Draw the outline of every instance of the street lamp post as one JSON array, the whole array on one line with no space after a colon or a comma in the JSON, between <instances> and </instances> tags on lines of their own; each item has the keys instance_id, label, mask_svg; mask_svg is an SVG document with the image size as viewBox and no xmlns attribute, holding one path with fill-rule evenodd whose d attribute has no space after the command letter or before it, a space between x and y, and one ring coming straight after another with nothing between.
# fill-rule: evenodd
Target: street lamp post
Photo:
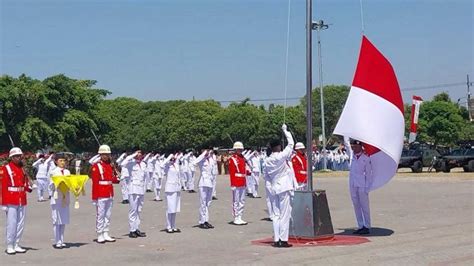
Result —
<instances>
[{"instance_id":1,"label":"street lamp post","mask_svg":"<svg viewBox=\"0 0 474 266\"><path fill-rule=\"evenodd\" d=\"M318 54L319 74L320 101L321 109L321 122L322 132L323 152L324 150L323 157L323 170L327 170L327 159L326 152L324 151L326 148L325 119L324 102L323 81L322 62L321 43L320 32L323 30L328 29L329 25L325 24L323 20L320 20L314 23L313 24L313 29L317 31Z\"/></svg>"}]
</instances>

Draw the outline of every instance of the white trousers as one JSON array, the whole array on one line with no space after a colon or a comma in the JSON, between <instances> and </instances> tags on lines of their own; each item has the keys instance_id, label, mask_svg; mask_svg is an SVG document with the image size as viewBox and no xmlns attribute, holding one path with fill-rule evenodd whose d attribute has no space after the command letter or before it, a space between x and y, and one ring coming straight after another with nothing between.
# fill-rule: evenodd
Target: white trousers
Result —
<instances>
[{"instance_id":1,"label":"white trousers","mask_svg":"<svg viewBox=\"0 0 474 266\"><path fill-rule=\"evenodd\" d=\"M7 205L6 216L7 219L6 224L6 242L7 246L13 246L18 245L21 239L24 229L26 210L26 206Z\"/></svg>"},{"instance_id":2,"label":"white trousers","mask_svg":"<svg viewBox=\"0 0 474 266\"><path fill-rule=\"evenodd\" d=\"M156 200L160 200L160 196L162 187L162 180L164 179L160 178L154 178L154 186L155 198Z\"/></svg>"},{"instance_id":3,"label":"white trousers","mask_svg":"<svg viewBox=\"0 0 474 266\"><path fill-rule=\"evenodd\" d=\"M38 200L42 200L44 199L43 195L44 193L48 193L49 182L49 178L37 178L37 190Z\"/></svg>"},{"instance_id":4,"label":"white trousers","mask_svg":"<svg viewBox=\"0 0 474 266\"><path fill-rule=\"evenodd\" d=\"M212 197L217 197L216 187L217 183L217 177L214 177L213 182L212 193Z\"/></svg>"},{"instance_id":5,"label":"white trousers","mask_svg":"<svg viewBox=\"0 0 474 266\"><path fill-rule=\"evenodd\" d=\"M140 213L142 210L144 198L144 195L134 194L130 194L129 197L129 224L130 232L134 232L139 229L139 226L141 221L140 217Z\"/></svg>"},{"instance_id":6,"label":"white trousers","mask_svg":"<svg viewBox=\"0 0 474 266\"><path fill-rule=\"evenodd\" d=\"M212 197L213 188L209 187L199 187L200 199L199 220L199 224L202 224L209 221L209 208L211 203Z\"/></svg>"},{"instance_id":7,"label":"white trousers","mask_svg":"<svg viewBox=\"0 0 474 266\"><path fill-rule=\"evenodd\" d=\"M186 190L194 190L194 181L193 172L189 171L187 171L185 172L186 180L186 186L187 184Z\"/></svg>"},{"instance_id":8,"label":"white trousers","mask_svg":"<svg viewBox=\"0 0 474 266\"><path fill-rule=\"evenodd\" d=\"M368 189L364 187L358 187L350 186L350 191L355 213L358 228L366 227L370 229L371 227L370 213L369 202L369 198Z\"/></svg>"},{"instance_id":9,"label":"white trousers","mask_svg":"<svg viewBox=\"0 0 474 266\"><path fill-rule=\"evenodd\" d=\"M260 173L252 173L253 185L252 183L253 187L252 192L254 197L258 197L258 193L259 183Z\"/></svg>"},{"instance_id":10,"label":"white trousers","mask_svg":"<svg viewBox=\"0 0 474 266\"><path fill-rule=\"evenodd\" d=\"M63 244L64 242L65 224L54 224L53 227L53 231L55 240L54 244Z\"/></svg>"},{"instance_id":11,"label":"white trousers","mask_svg":"<svg viewBox=\"0 0 474 266\"><path fill-rule=\"evenodd\" d=\"M167 229L176 229L176 214L178 213L168 213L166 214L167 218L166 216L167 222Z\"/></svg>"},{"instance_id":12,"label":"white trousers","mask_svg":"<svg viewBox=\"0 0 474 266\"><path fill-rule=\"evenodd\" d=\"M123 200L127 200L129 199L129 195L128 190L130 179L129 177L124 177L120 182L121 187L122 197Z\"/></svg>"},{"instance_id":13,"label":"white trousers","mask_svg":"<svg viewBox=\"0 0 474 266\"><path fill-rule=\"evenodd\" d=\"M179 182L180 180L181 187L182 189L187 190L187 180L186 176L185 171L180 171Z\"/></svg>"},{"instance_id":14,"label":"white trousers","mask_svg":"<svg viewBox=\"0 0 474 266\"><path fill-rule=\"evenodd\" d=\"M273 220L273 203L274 197L271 193L270 190L269 185L271 186L272 185L267 182L264 183L266 183L265 187L266 195L266 202L268 214L268 217Z\"/></svg>"},{"instance_id":15,"label":"white trousers","mask_svg":"<svg viewBox=\"0 0 474 266\"><path fill-rule=\"evenodd\" d=\"M290 220L292 207L291 206L291 195L289 191L274 195L273 206L272 205L273 211L273 220L274 240L275 242L279 240L288 241Z\"/></svg>"},{"instance_id":16,"label":"white trousers","mask_svg":"<svg viewBox=\"0 0 474 266\"><path fill-rule=\"evenodd\" d=\"M153 172L148 172L145 174L146 184L146 189L148 190L152 190L153 184Z\"/></svg>"},{"instance_id":17,"label":"white trousers","mask_svg":"<svg viewBox=\"0 0 474 266\"><path fill-rule=\"evenodd\" d=\"M253 194L254 185L253 176L246 175L246 187L247 193L252 194Z\"/></svg>"},{"instance_id":18,"label":"white trousers","mask_svg":"<svg viewBox=\"0 0 474 266\"><path fill-rule=\"evenodd\" d=\"M98 233L109 232L109 228L112 209L113 203L113 198L100 198L97 200L96 209L96 232Z\"/></svg>"},{"instance_id":19,"label":"white trousers","mask_svg":"<svg viewBox=\"0 0 474 266\"><path fill-rule=\"evenodd\" d=\"M233 187L231 188L232 194L232 203L233 201L232 209L232 213L234 218L241 218L243 214L245 203L246 187L244 186L242 187Z\"/></svg>"}]
</instances>

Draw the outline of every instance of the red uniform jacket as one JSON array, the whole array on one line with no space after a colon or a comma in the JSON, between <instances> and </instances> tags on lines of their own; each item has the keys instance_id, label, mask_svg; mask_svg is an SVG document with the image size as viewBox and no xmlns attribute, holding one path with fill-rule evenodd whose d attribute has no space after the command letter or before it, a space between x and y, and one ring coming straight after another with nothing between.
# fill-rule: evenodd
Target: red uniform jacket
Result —
<instances>
[{"instance_id":1,"label":"red uniform jacket","mask_svg":"<svg viewBox=\"0 0 474 266\"><path fill-rule=\"evenodd\" d=\"M24 174L23 169L12 162L11 162L6 165L0 168L1 188L1 204L5 206L7 205L26 206L27 204L27 197L26 192L31 192L31 189L29 187L28 180Z\"/></svg>"},{"instance_id":2,"label":"red uniform jacket","mask_svg":"<svg viewBox=\"0 0 474 266\"><path fill-rule=\"evenodd\" d=\"M300 183L306 183L307 181L307 161L305 156L299 153L296 153L292 158L292 164L297 182Z\"/></svg>"},{"instance_id":3,"label":"red uniform jacket","mask_svg":"<svg viewBox=\"0 0 474 266\"><path fill-rule=\"evenodd\" d=\"M241 155L235 154L230 157L229 162L229 169L231 185L233 187L242 187L246 186L246 175L250 173L246 173L246 165L244 157Z\"/></svg>"},{"instance_id":4,"label":"red uniform jacket","mask_svg":"<svg viewBox=\"0 0 474 266\"><path fill-rule=\"evenodd\" d=\"M99 198L109 198L114 196L113 183L119 183L119 181L115 175L112 167L109 163L101 161L95 164L94 164L91 170L92 184L92 200L96 200Z\"/></svg>"}]
</instances>

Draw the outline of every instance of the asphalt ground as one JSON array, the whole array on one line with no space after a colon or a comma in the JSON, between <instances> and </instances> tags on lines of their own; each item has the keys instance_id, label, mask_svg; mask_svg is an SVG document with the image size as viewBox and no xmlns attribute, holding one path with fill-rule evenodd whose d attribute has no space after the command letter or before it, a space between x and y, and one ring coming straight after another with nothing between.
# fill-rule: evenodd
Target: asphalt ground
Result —
<instances>
[{"instance_id":1,"label":"asphalt ground","mask_svg":"<svg viewBox=\"0 0 474 266\"><path fill-rule=\"evenodd\" d=\"M267 217L264 197L258 199L247 198L243 219L250 223L244 226L231 225L231 196L228 176L218 176L217 200L212 202L210 210L210 221L216 228L207 230L198 228L198 193L182 192L181 211L177 217L177 225L183 232L171 234L162 231L165 227L166 202L153 202L154 193L146 193L141 229L147 233L147 238L128 239L128 205L121 204L120 188L116 186L116 195L112 214L111 235L118 239L115 243L97 244L95 230L95 208L90 202L90 182L87 189L88 195L80 197L80 208L76 210L71 202L71 223L66 227L65 240L70 248L58 250L52 248L53 235L49 202L37 202L35 192L29 194L25 230L21 244L28 249L27 253L14 255L0 254L0 265L196 265L267 265L284 264L311 265L322 263L329 265L474 265L474 174L456 171L451 173L429 173L415 174L402 170L389 184L369 194L373 229L367 243L357 245L297 247L282 249L251 244L252 240L272 237L272 223L261 219ZM346 172L315 173L314 188L326 189L334 230L337 235L350 235L356 225L348 188L347 171ZM5 215L0 215L0 224L5 227ZM259 193L264 196L264 190L262 185ZM4 230L0 241L5 242Z\"/></svg>"}]
</instances>

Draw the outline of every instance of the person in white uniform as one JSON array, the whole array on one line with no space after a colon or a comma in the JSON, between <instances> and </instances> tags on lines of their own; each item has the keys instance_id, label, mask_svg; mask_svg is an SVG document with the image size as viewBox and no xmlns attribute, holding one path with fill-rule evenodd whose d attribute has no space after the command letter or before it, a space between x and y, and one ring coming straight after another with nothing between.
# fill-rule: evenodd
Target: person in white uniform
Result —
<instances>
[{"instance_id":1,"label":"person in white uniform","mask_svg":"<svg viewBox=\"0 0 474 266\"><path fill-rule=\"evenodd\" d=\"M51 164L55 163L52 161L53 157L51 155L47 154L45 155L40 155L40 158L36 161L34 162L32 166L36 169L37 173L36 174L37 186L38 202L42 202L45 201L44 196L43 198L44 193L48 193L48 188L50 181L49 175L48 175Z\"/></svg>"},{"instance_id":2,"label":"person in white uniform","mask_svg":"<svg viewBox=\"0 0 474 266\"><path fill-rule=\"evenodd\" d=\"M192 164L194 166L198 166L201 174L198 186L199 186L200 203L199 214L199 227L203 229L208 229L215 227L209 223L209 210L210 204L212 200L212 194L214 181L215 177L213 174L213 163L212 154L212 150L203 150L200 156L197 157Z\"/></svg>"},{"instance_id":3,"label":"person in white uniform","mask_svg":"<svg viewBox=\"0 0 474 266\"><path fill-rule=\"evenodd\" d=\"M166 155L155 154L156 158L155 163L154 170L152 178L153 178L154 190L155 196L154 201L162 201L161 197L162 181L164 173L163 174L162 162L163 164L165 158L163 157Z\"/></svg>"},{"instance_id":4,"label":"person in white uniform","mask_svg":"<svg viewBox=\"0 0 474 266\"><path fill-rule=\"evenodd\" d=\"M253 186L252 191L252 197L255 198L260 198L259 194L258 193L260 174L261 176L261 170L260 163L261 157L259 152L258 151L254 151L251 155L249 159L249 160L251 167L251 173L252 181L250 185L252 185Z\"/></svg>"},{"instance_id":5,"label":"person in white uniform","mask_svg":"<svg viewBox=\"0 0 474 266\"><path fill-rule=\"evenodd\" d=\"M120 167L120 182L122 197L122 204L129 204L129 200L128 189L130 181L128 170L126 167ZM120 165L127 155L126 152L124 152L117 158L116 162L119 166Z\"/></svg>"},{"instance_id":6,"label":"person in white uniform","mask_svg":"<svg viewBox=\"0 0 474 266\"><path fill-rule=\"evenodd\" d=\"M195 188L195 178L194 180L195 175L195 171L196 167L191 163L196 159L196 157L193 152L194 151L190 151L190 155L188 157L188 163L189 167L188 172L188 177L189 179L187 183L188 185L188 192L191 193L196 193Z\"/></svg>"},{"instance_id":7,"label":"person in white uniform","mask_svg":"<svg viewBox=\"0 0 474 266\"><path fill-rule=\"evenodd\" d=\"M139 230L140 221L141 223L140 214L143 207L145 190L146 188L146 164L142 161L143 157L142 152L139 150L134 153L126 157L121 163L121 168L127 168L128 172L130 176L129 195L129 230L130 228L129 238L146 237L146 233Z\"/></svg>"},{"instance_id":8,"label":"person in white uniform","mask_svg":"<svg viewBox=\"0 0 474 266\"><path fill-rule=\"evenodd\" d=\"M69 224L70 218L69 206L70 202L70 192L65 193L65 194L56 187L52 181L50 185L53 192L50 202L52 210L52 216L54 239L54 243L53 247L57 249L61 249L67 246L64 240L65 229L67 224ZM55 154L55 163L57 167L50 173L51 178L55 176L71 176L69 169L64 169L67 163L64 154Z\"/></svg>"},{"instance_id":9,"label":"person in white uniform","mask_svg":"<svg viewBox=\"0 0 474 266\"><path fill-rule=\"evenodd\" d=\"M353 152L353 156L350 168L349 177L349 182L351 197L357 222L358 229L353 234L369 234L370 232L371 224L369 202L369 190L372 184L373 180L372 167L370 157L366 154L364 152L362 147L363 143L357 140L351 140L351 148Z\"/></svg>"},{"instance_id":10,"label":"person in white uniform","mask_svg":"<svg viewBox=\"0 0 474 266\"><path fill-rule=\"evenodd\" d=\"M211 169L211 173L213 176L213 185L212 196L212 200L218 200L217 195L217 179L218 171L217 158L214 150L210 149L210 159L212 167Z\"/></svg>"},{"instance_id":11,"label":"person in white uniform","mask_svg":"<svg viewBox=\"0 0 474 266\"><path fill-rule=\"evenodd\" d=\"M181 192L180 173L180 166L175 155L170 154L162 164L166 178L165 190L167 203L166 220L167 218L167 227L166 229L168 233L178 233L182 231L176 227L176 216L179 211L180 213Z\"/></svg>"},{"instance_id":12,"label":"person in white uniform","mask_svg":"<svg viewBox=\"0 0 474 266\"><path fill-rule=\"evenodd\" d=\"M279 140L275 140L270 143L272 151L270 155L265 161L264 174L271 183L271 188L270 192L273 197L273 205L272 207L273 213L274 247L291 247L292 245L288 243L289 227L292 207L290 202L291 196L294 191L294 184L295 184L293 171L290 167L289 161L293 152L294 142L292 135L287 129L287 125L283 124L282 129L288 143L283 151Z\"/></svg>"}]
</instances>

